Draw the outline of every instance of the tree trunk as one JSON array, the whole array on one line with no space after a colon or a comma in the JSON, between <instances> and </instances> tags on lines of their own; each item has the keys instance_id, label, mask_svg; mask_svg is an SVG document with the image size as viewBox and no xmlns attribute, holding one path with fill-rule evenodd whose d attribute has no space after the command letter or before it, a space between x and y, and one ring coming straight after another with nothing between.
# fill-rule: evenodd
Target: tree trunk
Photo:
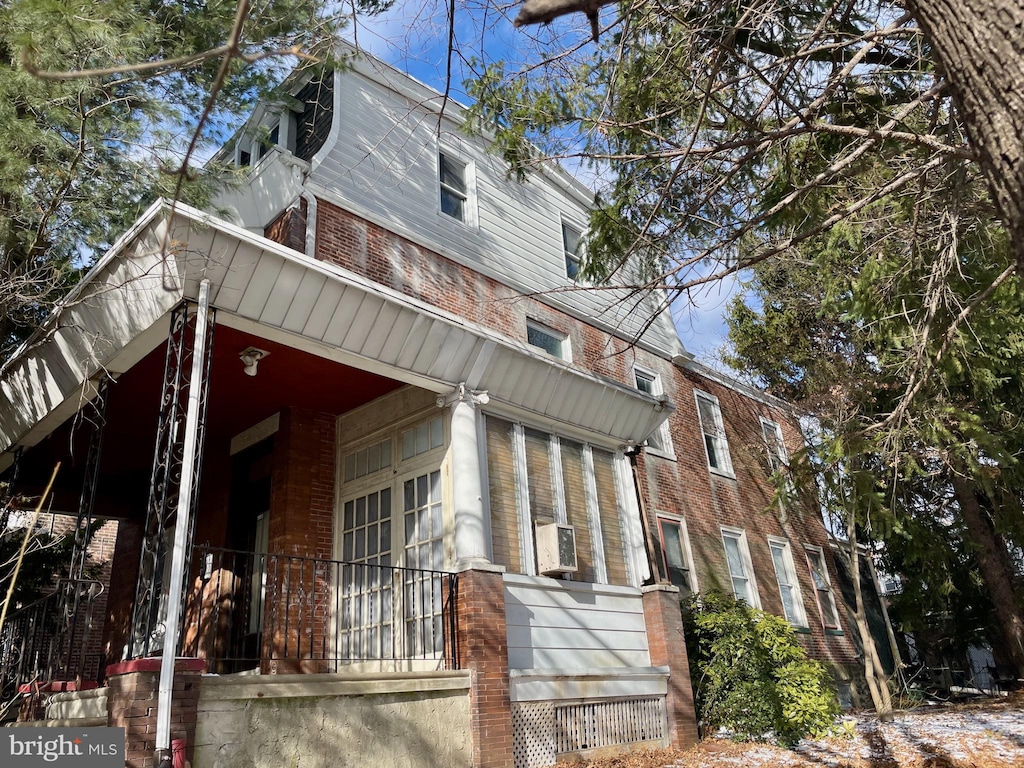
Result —
<instances>
[{"instance_id":1,"label":"tree trunk","mask_svg":"<svg viewBox=\"0 0 1024 768\"><path fill-rule=\"evenodd\" d=\"M979 162L1019 263L1024 263L1024 33L1024 0L906 0L904 6L913 15L934 48L948 82L952 98L964 123L972 145L978 153Z\"/></svg>"},{"instance_id":2,"label":"tree trunk","mask_svg":"<svg viewBox=\"0 0 1024 768\"><path fill-rule=\"evenodd\" d=\"M1012 567L1006 546L996 531L990 518L980 504L973 483L960 476L954 476L952 482L954 492L970 542L976 549L980 573L993 603L1006 654L1016 670L1016 677L1024 680L1024 616L1012 584Z\"/></svg>"},{"instance_id":3,"label":"tree trunk","mask_svg":"<svg viewBox=\"0 0 1024 768\"><path fill-rule=\"evenodd\" d=\"M850 571L855 597L854 615L862 646L865 677L876 713L881 722L892 722L894 718L891 696L886 678L867 619L860 579L860 563L858 552L855 515L851 512L847 524L848 555L850 559Z\"/></svg>"}]
</instances>

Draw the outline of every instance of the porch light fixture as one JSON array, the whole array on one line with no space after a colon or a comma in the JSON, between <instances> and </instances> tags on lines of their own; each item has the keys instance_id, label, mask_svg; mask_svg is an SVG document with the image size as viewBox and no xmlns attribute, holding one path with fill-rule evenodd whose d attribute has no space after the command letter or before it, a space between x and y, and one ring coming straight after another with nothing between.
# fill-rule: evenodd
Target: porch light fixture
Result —
<instances>
[{"instance_id":1,"label":"porch light fixture","mask_svg":"<svg viewBox=\"0 0 1024 768\"><path fill-rule=\"evenodd\" d=\"M251 346L239 352L239 357L244 367L243 372L250 377L255 377L257 373L258 362L270 354L269 352Z\"/></svg>"}]
</instances>

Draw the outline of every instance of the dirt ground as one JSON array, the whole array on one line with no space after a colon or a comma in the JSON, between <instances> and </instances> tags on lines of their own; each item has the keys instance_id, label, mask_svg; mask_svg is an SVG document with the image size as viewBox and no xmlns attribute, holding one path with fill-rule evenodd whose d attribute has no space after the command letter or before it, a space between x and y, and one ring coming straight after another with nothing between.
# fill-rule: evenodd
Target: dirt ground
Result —
<instances>
[{"instance_id":1,"label":"dirt ground","mask_svg":"<svg viewBox=\"0 0 1024 768\"><path fill-rule=\"evenodd\" d=\"M895 722L881 725L870 712L845 715L847 736L832 736L825 740L803 740L792 750L761 744L741 744L719 739L709 739L687 751L668 750L638 753L605 760L568 764L580 768L769 768L773 766L788 768L999 768L1006 766L1024 766L1024 698L1018 695L1011 699L990 700L958 705L925 706L897 713Z\"/></svg>"}]
</instances>

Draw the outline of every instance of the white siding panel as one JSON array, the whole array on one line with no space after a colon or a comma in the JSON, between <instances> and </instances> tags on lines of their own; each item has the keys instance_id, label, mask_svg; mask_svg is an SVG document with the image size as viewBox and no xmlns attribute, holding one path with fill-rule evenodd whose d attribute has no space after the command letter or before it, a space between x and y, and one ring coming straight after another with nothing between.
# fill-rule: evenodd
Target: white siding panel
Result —
<instances>
[{"instance_id":1,"label":"white siding panel","mask_svg":"<svg viewBox=\"0 0 1024 768\"><path fill-rule=\"evenodd\" d=\"M505 579L506 621L510 669L584 669L630 667L645 667L650 665L642 598L639 591L582 584L559 584L547 579L513 576Z\"/></svg>"},{"instance_id":2,"label":"white siding panel","mask_svg":"<svg viewBox=\"0 0 1024 768\"><path fill-rule=\"evenodd\" d=\"M509 646L509 669L535 669L572 667L593 669L598 668L637 667L650 666L649 654L645 651L584 649L532 648L513 648Z\"/></svg>"},{"instance_id":3,"label":"white siding panel","mask_svg":"<svg viewBox=\"0 0 1024 768\"><path fill-rule=\"evenodd\" d=\"M401 308L395 303L385 302L373 322L371 329L360 351L363 355L377 360L394 325L400 314Z\"/></svg>"},{"instance_id":4,"label":"white siding panel","mask_svg":"<svg viewBox=\"0 0 1024 768\"><path fill-rule=\"evenodd\" d=\"M303 330L304 334L311 338L323 340L332 319L335 315L346 289L337 282L328 279L323 287Z\"/></svg>"},{"instance_id":5,"label":"white siding panel","mask_svg":"<svg viewBox=\"0 0 1024 768\"><path fill-rule=\"evenodd\" d=\"M211 249L206 272L211 284L211 304L215 307L221 307L221 296L230 266L239 248L239 241L233 238L219 237L215 241L215 247Z\"/></svg>"},{"instance_id":6,"label":"white siding panel","mask_svg":"<svg viewBox=\"0 0 1024 768\"><path fill-rule=\"evenodd\" d=\"M275 285L285 263L278 255L263 251L258 264L244 292L238 307L238 313L246 317L257 319L261 316L274 289Z\"/></svg>"},{"instance_id":7,"label":"white siding panel","mask_svg":"<svg viewBox=\"0 0 1024 768\"><path fill-rule=\"evenodd\" d=\"M304 266L290 261L285 261L272 288L271 292L260 318L260 322L280 328L288 311L296 297L297 292L302 280L303 274L307 271Z\"/></svg>"},{"instance_id":8,"label":"white siding panel","mask_svg":"<svg viewBox=\"0 0 1024 768\"><path fill-rule=\"evenodd\" d=\"M339 345L350 351L360 353L373 329L382 310L386 306L383 299L367 293L361 302L358 310L355 314L347 333Z\"/></svg>"},{"instance_id":9,"label":"white siding panel","mask_svg":"<svg viewBox=\"0 0 1024 768\"><path fill-rule=\"evenodd\" d=\"M244 243L235 253L225 278L217 294L217 307L232 311L238 311L250 279L252 266L258 263L262 252L254 246Z\"/></svg>"},{"instance_id":10,"label":"white siding panel","mask_svg":"<svg viewBox=\"0 0 1024 768\"><path fill-rule=\"evenodd\" d=\"M420 317L417 313L407 309L403 309L392 325L378 357L382 361L393 365L402 352L409 336Z\"/></svg>"},{"instance_id":11,"label":"white siding panel","mask_svg":"<svg viewBox=\"0 0 1024 768\"><path fill-rule=\"evenodd\" d=\"M413 323L407 335L403 341L402 346L393 363L399 368L410 369L424 349L434 327L433 321L420 313L415 313Z\"/></svg>"},{"instance_id":12,"label":"white siding panel","mask_svg":"<svg viewBox=\"0 0 1024 768\"><path fill-rule=\"evenodd\" d=\"M283 329L301 334L307 327L312 313L327 282L326 276L310 270L304 270L300 284L282 323Z\"/></svg>"},{"instance_id":13,"label":"white siding panel","mask_svg":"<svg viewBox=\"0 0 1024 768\"><path fill-rule=\"evenodd\" d=\"M352 324L360 310L364 299L369 296L354 288L347 288L340 299L333 316L330 321L323 337L323 341L334 346L340 346L348 334Z\"/></svg>"}]
</instances>

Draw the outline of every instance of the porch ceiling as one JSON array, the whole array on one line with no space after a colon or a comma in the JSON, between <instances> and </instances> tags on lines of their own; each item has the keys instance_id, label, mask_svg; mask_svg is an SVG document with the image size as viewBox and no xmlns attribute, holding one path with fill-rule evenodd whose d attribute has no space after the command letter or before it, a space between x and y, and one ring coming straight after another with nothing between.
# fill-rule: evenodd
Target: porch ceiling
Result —
<instances>
[{"instance_id":1,"label":"porch ceiling","mask_svg":"<svg viewBox=\"0 0 1024 768\"><path fill-rule=\"evenodd\" d=\"M485 390L498 402L622 442L643 442L666 417L668 409L646 394L556 360L517 340L511 339L330 264L320 262L189 207L156 203L96 266L44 330L0 372L0 390L6 398L0 407L0 469L9 463L11 446L35 444L95 394L91 379L106 370L117 374L132 368L166 338L168 312L185 297L196 298L200 281L208 278L219 324L386 378L443 393L464 381L472 389ZM293 369L286 381L295 382L303 373Z\"/></svg>"}]
</instances>

